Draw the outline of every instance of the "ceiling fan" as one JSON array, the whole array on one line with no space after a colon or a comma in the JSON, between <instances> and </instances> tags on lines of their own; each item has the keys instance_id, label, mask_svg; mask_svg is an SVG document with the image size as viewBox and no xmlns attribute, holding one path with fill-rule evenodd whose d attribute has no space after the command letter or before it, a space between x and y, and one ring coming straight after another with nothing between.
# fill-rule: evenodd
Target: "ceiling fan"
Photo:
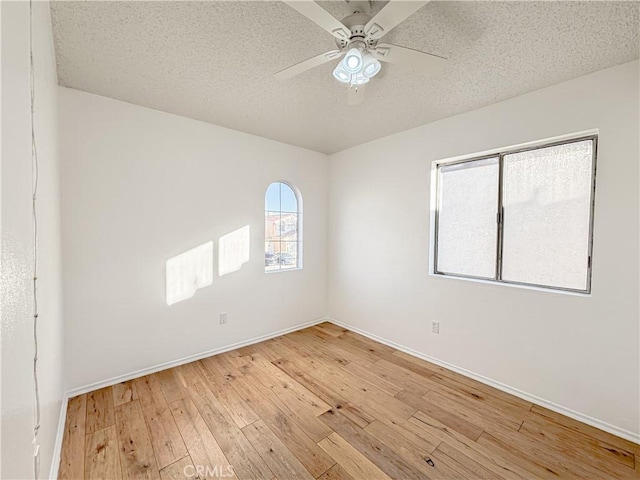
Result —
<instances>
[{"instance_id":1,"label":"ceiling fan","mask_svg":"<svg viewBox=\"0 0 640 480\"><path fill-rule=\"evenodd\" d=\"M330 61L344 57L332 72L336 80L349 85L348 104L353 105L362 102L364 97L364 86L382 69L381 62L410 65L415 68L426 71L430 71L442 65L447 60L439 56L392 44L378 42L381 38L427 3L430 0L391 0L374 17L370 13L372 3L368 0L345 0L352 9L352 13L341 21L337 19L313 0L282 0L288 5L318 25L333 36L338 48L315 56L278 72L274 76L282 81Z\"/></svg>"}]
</instances>

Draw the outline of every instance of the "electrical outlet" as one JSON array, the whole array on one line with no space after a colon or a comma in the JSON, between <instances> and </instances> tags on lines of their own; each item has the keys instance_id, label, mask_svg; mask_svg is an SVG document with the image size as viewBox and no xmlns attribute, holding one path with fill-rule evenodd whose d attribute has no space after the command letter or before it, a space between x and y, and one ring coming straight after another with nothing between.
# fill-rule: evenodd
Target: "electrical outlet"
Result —
<instances>
[{"instance_id":1,"label":"electrical outlet","mask_svg":"<svg viewBox=\"0 0 640 480\"><path fill-rule=\"evenodd\" d=\"M432 321L432 333L440 334L439 333L439 322Z\"/></svg>"},{"instance_id":2,"label":"electrical outlet","mask_svg":"<svg viewBox=\"0 0 640 480\"><path fill-rule=\"evenodd\" d=\"M227 322L227 313L225 312L221 313L220 314L220 324L226 324Z\"/></svg>"}]
</instances>

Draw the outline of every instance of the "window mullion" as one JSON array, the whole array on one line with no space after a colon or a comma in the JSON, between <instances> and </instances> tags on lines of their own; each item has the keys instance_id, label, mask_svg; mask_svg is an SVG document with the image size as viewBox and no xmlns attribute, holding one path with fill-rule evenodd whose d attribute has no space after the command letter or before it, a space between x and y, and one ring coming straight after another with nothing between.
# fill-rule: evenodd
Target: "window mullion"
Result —
<instances>
[{"instance_id":1,"label":"window mullion","mask_svg":"<svg viewBox=\"0 0 640 480\"><path fill-rule=\"evenodd\" d=\"M501 281L502 277L502 263L503 247L504 217L503 194L503 183L504 177L503 173L504 167L504 154L500 152L499 157L498 180L498 193L497 206L496 223L497 233L496 250L497 248L496 257L496 266L495 281Z\"/></svg>"},{"instance_id":2,"label":"window mullion","mask_svg":"<svg viewBox=\"0 0 640 480\"><path fill-rule=\"evenodd\" d=\"M435 220L434 233L434 262L433 273L438 273L438 234L439 222L440 200L440 195L441 171L440 166L437 166L436 177L436 187L435 197L436 201L435 214L434 222Z\"/></svg>"}]
</instances>

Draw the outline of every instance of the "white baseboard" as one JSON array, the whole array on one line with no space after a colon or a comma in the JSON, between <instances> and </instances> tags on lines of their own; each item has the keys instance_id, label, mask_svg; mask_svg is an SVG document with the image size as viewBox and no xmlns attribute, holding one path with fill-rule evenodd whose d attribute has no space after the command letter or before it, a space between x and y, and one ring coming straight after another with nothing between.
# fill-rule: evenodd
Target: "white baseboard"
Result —
<instances>
[{"instance_id":1,"label":"white baseboard","mask_svg":"<svg viewBox=\"0 0 640 480\"><path fill-rule=\"evenodd\" d=\"M406 347L381 337L344 322L329 317L325 320L337 325L408 354L443 367L497 389L548 409L599 429L635 443L640 444L640 434L624 429L592 417L523 391L476 373Z\"/></svg>"},{"instance_id":2,"label":"white baseboard","mask_svg":"<svg viewBox=\"0 0 640 480\"><path fill-rule=\"evenodd\" d=\"M57 479L59 470L61 452L66 420L66 415L68 403L69 395L64 395L62 400L57 431L55 439L49 478L53 480Z\"/></svg>"},{"instance_id":3,"label":"white baseboard","mask_svg":"<svg viewBox=\"0 0 640 480\"><path fill-rule=\"evenodd\" d=\"M67 394L69 398L110 386L157 372L196 361L208 357L240 348L257 343L318 324L330 320L325 317L277 331L232 344L202 352L175 360L114 377L108 379L70 390Z\"/></svg>"}]
</instances>

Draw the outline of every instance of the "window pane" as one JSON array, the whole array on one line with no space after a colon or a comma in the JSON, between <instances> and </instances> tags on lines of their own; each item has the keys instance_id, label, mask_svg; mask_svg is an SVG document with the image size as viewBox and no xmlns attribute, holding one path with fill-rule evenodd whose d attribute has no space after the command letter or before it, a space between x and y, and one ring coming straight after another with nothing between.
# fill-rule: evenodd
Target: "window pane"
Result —
<instances>
[{"instance_id":1,"label":"window pane","mask_svg":"<svg viewBox=\"0 0 640 480\"><path fill-rule=\"evenodd\" d=\"M286 269L297 268L298 262L298 242L288 242L282 241L280 248L280 253L278 257L281 269Z\"/></svg>"},{"instance_id":2,"label":"window pane","mask_svg":"<svg viewBox=\"0 0 640 480\"><path fill-rule=\"evenodd\" d=\"M590 213L592 181L593 140L588 140L512 154L504 156L504 180L503 191L504 221L502 279L509 281L582 290L587 288Z\"/></svg>"},{"instance_id":3,"label":"window pane","mask_svg":"<svg viewBox=\"0 0 640 480\"><path fill-rule=\"evenodd\" d=\"M297 213L298 209L296 196L294 192L291 187L286 184L281 183L281 208L282 212L290 212Z\"/></svg>"},{"instance_id":4,"label":"window pane","mask_svg":"<svg viewBox=\"0 0 640 480\"><path fill-rule=\"evenodd\" d=\"M499 172L498 157L439 167L439 202L437 236L437 272L489 278L494 278L496 267L496 252L497 226L496 222L498 191L498 176Z\"/></svg>"},{"instance_id":5,"label":"window pane","mask_svg":"<svg viewBox=\"0 0 640 480\"><path fill-rule=\"evenodd\" d=\"M274 242L266 241L265 244L265 270L268 271L278 270L280 268L277 257L276 258L276 253L280 251L280 242Z\"/></svg>"},{"instance_id":6,"label":"window pane","mask_svg":"<svg viewBox=\"0 0 640 480\"><path fill-rule=\"evenodd\" d=\"M281 216L280 212L265 212L265 240L278 240L280 237L281 220Z\"/></svg>"},{"instance_id":7,"label":"window pane","mask_svg":"<svg viewBox=\"0 0 640 480\"><path fill-rule=\"evenodd\" d=\"M298 218L298 214L294 213L283 213L281 216L281 226L280 224L281 239L284 241L297 241Z\"/></svg>"},{"instance_id":8,"label":"window pane","mask_svg":"<svg viewBox=\"0 0 640 480\"><path fill-rule=\"evenodd\" d=\"M265 210L270 211L280 211L280 183L276 182L271 184L268 188L265 198Z\"/></svg>"}]
</instances>

